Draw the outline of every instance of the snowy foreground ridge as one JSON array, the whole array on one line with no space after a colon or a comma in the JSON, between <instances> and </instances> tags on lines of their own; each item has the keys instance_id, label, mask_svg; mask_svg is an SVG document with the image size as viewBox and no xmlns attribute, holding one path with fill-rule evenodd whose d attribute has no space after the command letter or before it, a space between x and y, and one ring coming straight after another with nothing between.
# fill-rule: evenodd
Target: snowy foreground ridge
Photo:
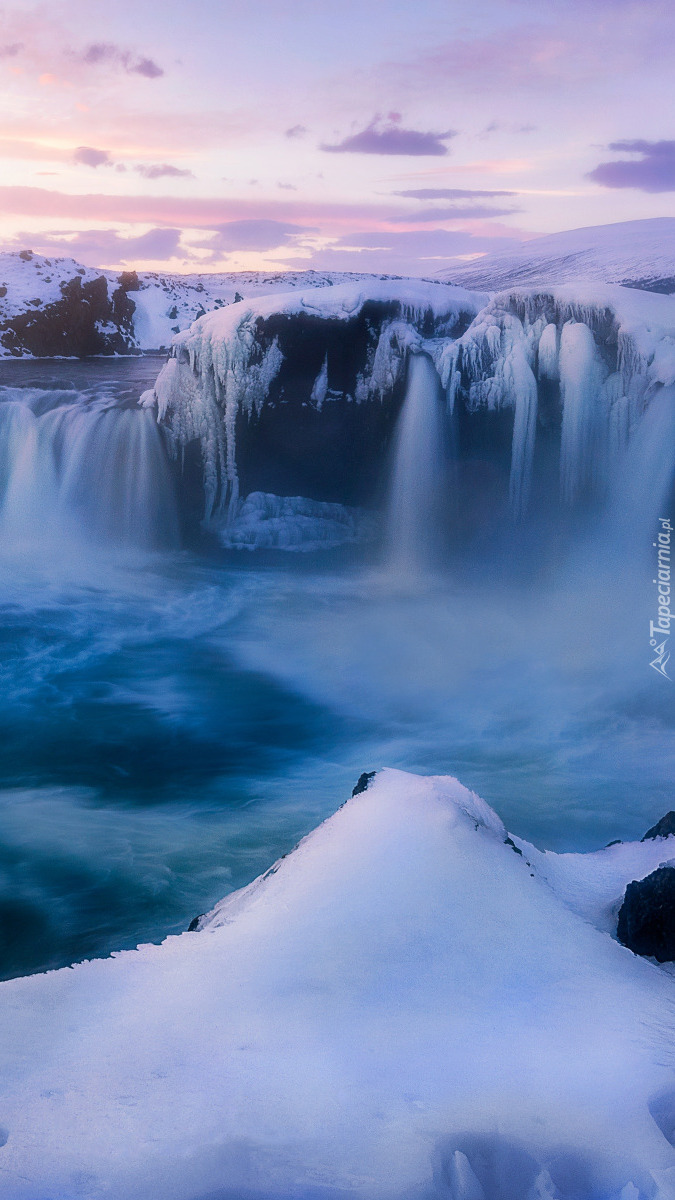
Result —
<instances>
[{"instance_id":1,"label":"snowy foreground ridge","mask_svg":"<svg viewBox=\"0 0 675 1200\"><path fill-rule=\"evenodd\" d=\"M68 969L0 985L2 1061L0 1192L4 1200L396 1200L666 1200L675 1198L675 984L671 975L623 948L611 936L625 883L644 876L673 854L669 839L614 846L590 855L542 854L522 841L507 842L503 824L484 802L452 778L422 778L387 769L254 884L221 902L196 932Z\"/></svg>"}]
</instances>

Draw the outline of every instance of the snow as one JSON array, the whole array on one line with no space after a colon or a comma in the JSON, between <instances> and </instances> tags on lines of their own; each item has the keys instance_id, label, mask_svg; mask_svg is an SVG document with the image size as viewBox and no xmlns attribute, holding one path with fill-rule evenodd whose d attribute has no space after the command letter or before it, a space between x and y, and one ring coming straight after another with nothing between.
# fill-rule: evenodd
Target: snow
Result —
<instances>
[{"instance_id":1,"label":"snow","mask_svg":"<svg viewBox=\"0 0 675 1200\"><path fill-rule=\"evenodd\" d=\"M85 1200L334 1199L421 1200L620 1200L673 1200L675 1184L672 975L626 950L611 937L613 914L626 883L673 856L672 839L615 847L590 855L556 855L506 843L504 826L485 803L454 780L385 771L255 883L219 904L195 932L99 961L0 985L3 1093L0 1101L2 1196L8 1200L75 1197Z\"/></svg>"},{"instance_id":2,"label":"snow","mask_svg":"<svg viewBox=\"0 0 675 1200\"><path fill-rule=\"evenodd\" d=\"M440 272L441 276L463 286L500 290L513 285L556 284L582 280L624 284L629 283L668 292L675 292L675 218L663 217L617 223L571 230L530 239L514 249L510 248Z\"/></svg>"},{"instance_id":3,"label":"snow","mask_svg":"<svg viewBox=\"0 0 675 1200\"><path fill-rule=\"evenodd\" d=\"M217 535L222 546L227 549L243 549L254 550L269 549L293 552L308 552L371 540L375 536L376 524L372 514L336 503L319 502L301 497L283 497L268 493L254 492L238 503L235 514L222 525L212 521L209 527Z\"/></svg>"}]
</instances>

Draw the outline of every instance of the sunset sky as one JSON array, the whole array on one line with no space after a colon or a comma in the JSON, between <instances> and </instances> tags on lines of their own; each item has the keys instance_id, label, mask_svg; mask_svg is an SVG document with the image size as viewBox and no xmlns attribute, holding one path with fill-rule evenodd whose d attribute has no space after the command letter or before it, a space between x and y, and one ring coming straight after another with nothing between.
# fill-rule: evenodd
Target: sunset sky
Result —
<instances>
[{"instance_id":1,"label":"sunset sky","mask_svg":"<svg viewBox=\"0 0 675 1200\"><path fill-rule=\"evenodd\" d=\"M547 4L510 0L258 0L77 0L35 5L26 1L0 7L0 76L2 80L0 247L72 256L89 265L194 271L282 267L434 274L460 256L475 255L510 240L586 225L675 214L675 122L672 116L672 67L675 45L673 0L560 0Z\"/></svg>"}]
</instances>

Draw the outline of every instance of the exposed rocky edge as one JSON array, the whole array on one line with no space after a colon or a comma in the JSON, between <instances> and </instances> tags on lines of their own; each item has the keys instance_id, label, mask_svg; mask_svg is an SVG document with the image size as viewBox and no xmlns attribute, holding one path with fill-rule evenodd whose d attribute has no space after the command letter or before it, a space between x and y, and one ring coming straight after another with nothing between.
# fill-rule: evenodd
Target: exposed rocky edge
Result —
<instances>
[{"instance_id":1,"label":"exposed rocky edge","mask_svg":"<svg viewBox=\"0 0 675 1200\"><path fill-rule=\"evenodd\" d=\"M651 839L664 838L675 834L675 811L671 810L646 832L642 839L643 842Z\"/></svg>"},{"instance_id":2,"label":"exposed rocky edge","mask_svg":"<svg viewBox=\"0 0 675 1200\"><path fill-rule=\"evenodd\" d=\"M665 864L644 878L628 884L619 914L617 933L619 941L638 955L655 958L660 963L675 961L675 866Z\"/></svg>"},{"instance_id":3,"label":"exposed rocky edge","mask_svg":"<svg viewBox=\"0 0 675 1200\"><path fill-rule=\"evenodd\" d=\"M46 258L23 251L17 254L0 254L0 357L82 357L90 355L134 354L140 352L134 328L135 307L125 287L113 276L84 268L72 260Z\"/></svg>"},{"instance_id":4,"label":"exposed rocky edge","mask_svg":"<svg viewBox=\"0 0 675 1200\"><path fill-rule=\"evenodd\" d=\"M632 221L578 229L538 237L456 267L443 270L440 275L462 286L498 291L515 286L557 285L580 280L614 283L629 287L667 294L675 292L675 218L664 217Z\"/></svg>"},{"instance_id":5,"label":"exposed rocky edge","mask_svg":"<svg viewBox=\"0 0 675 1200\"><path fill-rule=\"evenodd\" d=\"M358 283L265 297L208 314L175 339L172 356L142 403L157 404L158 416L178 457L198 446L202 464L206 522L236 516L240 496L255 492L303 496L317 501L359 504L371 499L402 398L408 352L432 339L460 336L487 298L442 284L362 280Z\"/></svg>"}]
</instances>

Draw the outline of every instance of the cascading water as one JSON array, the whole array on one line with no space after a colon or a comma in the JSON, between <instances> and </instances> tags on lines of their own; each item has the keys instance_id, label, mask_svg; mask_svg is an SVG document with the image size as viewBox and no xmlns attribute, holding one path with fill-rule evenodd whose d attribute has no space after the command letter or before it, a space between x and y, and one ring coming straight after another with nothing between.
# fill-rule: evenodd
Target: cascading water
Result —
<instances>
[{"instance_id":1,"label":"cascading water","mask_svg":"<svg viewBox=\"0 0 675 1200\"><path fill-rule=\"evenodd\" d=\"M395 574L408 577L421 573L433 565L439 539L441 522L440 504L444 473L444 405L440 380L432 361L424 354L412 354L409 359L406 394L395 432L393 469L390 486L385 527L386 561L389 570Z\"/></svg>"},{"instance_id":2,"label":"cascading water","mask_svg":"<svg viewBox=\"0 0 675 1200\"><path fill-rule=\"evenodd\" d=\"M673 514L669 507L675 483L675 386L660 388L650 400L623 453L617 458L610 492L608 509L612 536L631 556L640 558L650 556L659 517L670 518Z\"/></svg>"},{"instance_id":3,"label":"cascading water","mask_svg":"<svg viewBox=\"0 0 675 1200\"><path fill-rule=\"evenodd\" d=\"M85 540L101 545L150 550L177 545L177 518L171 478L160 431L151 412L136 407L113 405L109 398L70 392L46 392L41 389L6 389L0 390L0 541L14 551L24 545L46 540L52 544L64 539Z\"/></svg>"}]
</instances>

